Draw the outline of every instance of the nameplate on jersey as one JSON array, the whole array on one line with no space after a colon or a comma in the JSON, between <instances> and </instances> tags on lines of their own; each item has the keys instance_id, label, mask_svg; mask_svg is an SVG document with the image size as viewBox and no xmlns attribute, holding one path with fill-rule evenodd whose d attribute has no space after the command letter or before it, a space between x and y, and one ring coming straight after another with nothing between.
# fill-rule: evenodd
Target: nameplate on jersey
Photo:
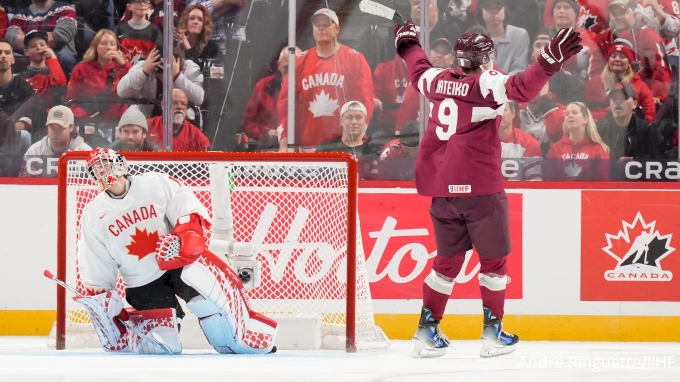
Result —
<instances>
[{"instance_id":1,"label":"nameplate on jersey","mask_svg":"<svg viewBox=\"0 0 680 382\"><path fill-rule=\"evenodd\" d=\"M435 92L437 93L452 96L467 96L470 88L469 84L455 81L443 80L439 80Z\"/></svg>"},{"instance_id":2,"label":"nameplate on jersey","mask_svg":"<svg viewBox=\"0 0 680 382\"><path fill-rule=\"evenodd\" d=\"M471 185L448 185L449 193L471 193Z\"/></svg>"}]
</instances>

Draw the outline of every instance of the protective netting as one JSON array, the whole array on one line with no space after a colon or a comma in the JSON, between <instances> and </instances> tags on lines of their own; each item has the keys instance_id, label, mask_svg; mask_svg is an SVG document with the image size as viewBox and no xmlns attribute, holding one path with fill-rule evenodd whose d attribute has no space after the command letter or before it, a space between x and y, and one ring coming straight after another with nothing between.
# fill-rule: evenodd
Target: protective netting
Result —
<instances>
[{"instance_id":1,"label":"protective netting","mask_svg":"<svg viewBox=\"0 0 680 382\"><path fill-rule=\"evenodd\" d=\"M239 162L221 163L228 166L235 240L242 242L252 242L262 266L261 286L248 292L255 310L270 316L292 318L322 316L322 322L333 327L344 326L346 320L348 223L348 168L346 162ZM69 160L68 167L66 200L59 201L66 204L66 282L84 292L78 271L77 256L81 214L86 204L100 192L87 178L84 160ZM349 244L357 246L355 319L357 347L361 349L387 347L385 336L374 323L371 299L359 227L356 226L357 242ZM174 162L128 161L130 175L137 175L152 171L165 173L189 186L212 214L210 185L209 162L179 161ZM67 293L66 304L66 347L88 346L83 344L69 343L69 334L90 330L89 316ZM120 278L117 289L123 297L125 285Z\"/></svg>"}]
</instances>

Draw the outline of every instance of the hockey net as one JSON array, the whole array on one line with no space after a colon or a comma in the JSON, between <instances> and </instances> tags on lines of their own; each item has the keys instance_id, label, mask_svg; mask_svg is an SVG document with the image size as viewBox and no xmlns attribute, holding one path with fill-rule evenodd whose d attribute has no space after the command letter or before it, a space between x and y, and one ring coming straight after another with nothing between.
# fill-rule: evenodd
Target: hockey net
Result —
<instances>
[{"instance_id":1,"label":"hockey net","mask_svg":"<svg viewBox=\"0 0 680 382\"><path fill-rule=\"evenodd\" d=\"M254 310L276 319L316 318L322 322L323 334L338 335L347 351L387 348L388 343L384 334L374 323L372 304L356 210L357 194L356 162L345 154L262 154L252 155L233 153L125 153L130 175L139 175L148 172L166 173L191 188L212 215L209 165L216 162L228 167L235 241L253 243L262 269L260 287L248 291ZM87 153L68 153L60 160L59 177L58 277L82 292L84 287L79 277L77 255L81 214L86 204L98 194L99 190L87 177L85 161ZM58 288L57 320L53 334L56 349L98 346L97 338L87 335L95 333L86 311L72 299L71 293ZM119 277L117 290L124 297L125 285Z\"/></svg>"}]
</instances>

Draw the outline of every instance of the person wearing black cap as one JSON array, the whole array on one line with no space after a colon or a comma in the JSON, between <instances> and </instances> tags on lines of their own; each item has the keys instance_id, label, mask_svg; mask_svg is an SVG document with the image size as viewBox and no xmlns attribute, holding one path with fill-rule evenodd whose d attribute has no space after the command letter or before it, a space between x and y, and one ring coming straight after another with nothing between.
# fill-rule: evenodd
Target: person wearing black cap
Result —
<instances>
[{"instance_id":1,"label":"person wearing black cap","mask_svg":"<svg viewBox=\"0 0 680 382\"><path fill-rule=\"evenodd\" d=\"M625 164L632 159L642 159L655 157L657 145L653 129L650 123L639 117L635 112L637 105L635 89L629 84L619 83L615 88L608 92L611 112L603 119L597 122L597 129L604 143L610 148L611 174L612 179L625 179Z\"/></svg>"},{"instance_id":2,"label":"person wearing black cap","mask_svg":"<svg viewBox=\"0 0 680 382\"><path fill-rule=\"evenodd\" d=\"M530 42L529 35L525 29L506 24L506 4L505 0L480 0L479 5L481 9L481 14L486 26L487 33L492 39L496 46L496 56L494 62L498 67L502 71L509 74L514 74L525 70L528 64L528 50Z\"/></svg>"},{"instance_id":3,"label":"person wearing black cap","mask_svg":"<svg viewBox=\"0 0 680 382\"><path fill-rule=\"evenodd\" d=\"M45 31L34 30L25 35L24 42L25 47L24 54L30 59L30 63L26 70L20 73L20 77L30 83L36 93L41 95L47 107L50 107L63 101L56 99L59 88L64 91L67 82L66 77L53 50L48 45L48 36Z\"/></svg>"},{"instance_id":4,"label":"person wearing black cap","mask_svg":"<svg viewBox=\"0 0 680 382\"><path fill-rule=\"evenodd\" d=\"M566 3L562 6L568 6L574 9L579 20L578 27L589 30L595 34L599 34L604 30L608 28L607 19L604 12L610 0L590 0L578 2L574 0L547 0L545 3L543 18L543 25L552 25L555 23L554 16L554 11L558 3ZM580 13L583 8L583 14Z\"/></svg>"}]
</instances>

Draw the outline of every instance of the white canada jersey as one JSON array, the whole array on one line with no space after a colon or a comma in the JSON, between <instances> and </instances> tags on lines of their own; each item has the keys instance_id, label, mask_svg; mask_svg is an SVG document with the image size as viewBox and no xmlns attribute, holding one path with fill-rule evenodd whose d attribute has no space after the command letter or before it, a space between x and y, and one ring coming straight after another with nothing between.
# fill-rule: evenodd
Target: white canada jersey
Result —
<instances>
[{"instance_id":1,"label":"white canada jersey","mask_svg":"<svg viewBox=\"0 0 680 382\"><path fill-rule=\"evenodd\" d=\"M177 180L164 174L151 172L138 176L129 176L130 186L124 198L120 199L112 198L104 191L87 204L82 214L77 254L79 270L83 284L88 288L97 291L115 289L119 271L127 287L139 287L159 278L165 272L159 269L155 257L155 248L160 236L170 233L179 217L196 212L205 218L210 219L207 210L190 189Z\"/></svg>"}]
</instances>

